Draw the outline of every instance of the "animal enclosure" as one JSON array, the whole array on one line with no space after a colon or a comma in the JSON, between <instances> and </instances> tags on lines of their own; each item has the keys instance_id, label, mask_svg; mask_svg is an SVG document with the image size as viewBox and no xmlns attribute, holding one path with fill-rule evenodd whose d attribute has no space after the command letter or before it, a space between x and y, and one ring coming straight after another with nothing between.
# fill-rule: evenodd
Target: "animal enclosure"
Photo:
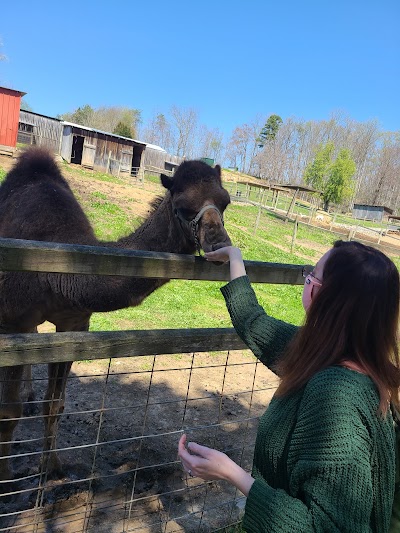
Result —
<instances>
[{"instance_id":1,"label":"animal enclosure","mask_svg":"<svg viewBox=\"0 0 400 533\"><path fill-rule=\"evenodd\" d=\"M251 356L233 330L218 329L48 333L0 336L1 366L75 360L68 382L66 406L58 429L58 453L65 469L63 477L49 480L43 467L42 434L42 415L35 409L42 400L46 373L43 363L33 373L39 401L27 402L34 416L22 415L10 454L16 476L14 482L4 483L0 511L0 531L37 532L53 531L62 532L129 532L214 531L239 521L245 499L224 483L206 483L196 478L187 478L176 457L177 440L184 430L190 439L221 449L249 471L258 416L263 412L276 385L275 377ZM87 246L8 240L0 240L0 270L44 271L126 276L163 277L179 279L228 280L228 265L218 266L193 256L96 248ZM246 261L246 267L252 282L302 284L301 265L270 264Z\"/></svg>"}]
</instances>

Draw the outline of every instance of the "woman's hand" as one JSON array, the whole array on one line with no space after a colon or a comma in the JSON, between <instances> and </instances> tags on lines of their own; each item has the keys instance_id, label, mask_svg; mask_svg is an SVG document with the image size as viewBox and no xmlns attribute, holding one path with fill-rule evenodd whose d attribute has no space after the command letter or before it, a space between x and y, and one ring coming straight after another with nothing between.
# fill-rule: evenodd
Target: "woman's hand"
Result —
<instances>
[{"instance_id":1,"label":"woman's hand","mask_svg":"<svg viewBox=\"0 0 400 533\"><path fill-rule=\"evenodd\" d=\"M225 263L230 262L230 280L246 275L246 272L240 249L236 247L231 246L227 246L214 251L205 253L205 258L209 261L217 261Z\"/></svg>"},{"instance_id":2,"label":"woman's hand","mask_svg":"<svg viewBox=\"0 0 400 533\"><path fill-rule=\"evenodd\" d=\"M186 436L185 434L179 439L178 454L186 471L193 476L199 477L205 480L226 480L235 486L246 495L247 495L254 480L251 476L227 456L223 453L213 449L191 442L186 446Z\"/></svg>"},{"instance_id":3,"label":"woman's hand","mask_svg":"<svg viewBox=\"0 0 400 533\"><path fill-rule=\"evenodd\" d=\"M191 442L186 446L186 436L185 434L179 439L178 454L186 471L194 476L200 477L205 480L227 480L231 464L234 462L224 454L216 450Z\"/></svg>"},{"instance_id":4,"label":"woman's hand","mask_svg":"<svg viewBox=\"0 0 400 533\"><path fill-rule=\"evenodd\" d=\"M241 251L237 248L232 246L226 246L210 252L207 252L204 254L206 259L209 261L216 261L225 262L225 263L230 261L230 256L234 254L236 250L240 252Z\"/></svg>"}]
</instances>

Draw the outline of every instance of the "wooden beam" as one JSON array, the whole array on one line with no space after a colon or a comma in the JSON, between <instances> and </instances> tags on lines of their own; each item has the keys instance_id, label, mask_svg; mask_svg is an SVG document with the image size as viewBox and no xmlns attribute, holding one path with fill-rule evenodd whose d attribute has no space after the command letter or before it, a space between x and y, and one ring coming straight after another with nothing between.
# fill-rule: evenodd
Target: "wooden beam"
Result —
<instances>
[{"instance_id":1,"label":"wooden beam","mask_svg":"<svg viewBox=\"0 0 400 533\"><path fill-rule=\"evenodd\" d=\"M73 361L116 358L166 354L200 352L236 350L248 349L238 336L233 328L199 328L192 329L139 330L108 332L78 332L14 334L0 335L0 367L29 364L38 364Z\"/></svg>"},{"instance_id":2,"label":"wooden beam","mask_svg":"<svg viewBox=\"0 0 400 533\"><path fill-rule=\"evenodd\" d=\"M285 218L285 221L286 223L293 209L293 207L295 203L296 198L299 191L299 189L296 189L294 193Z\"/></svg>"},{"instance_id":3,"label":"wooden beam","mask_svg":"<svg viewBox=\"0 0 400 533\"><path fill-rule=\"evenodd\" d=\"M0 239L0 271L26 271L60 273L70 273L115 276L141 277L171 279L181 279L223 281L229 281L229 264L218 265L207 261L202 257L188 255L83 245L53 243L38 241L30 241L15 239ZM303 265L299 265L245 261L246 268L251 282L300 285L304 282L301 273Z\"/></svg>"}]
</instances>

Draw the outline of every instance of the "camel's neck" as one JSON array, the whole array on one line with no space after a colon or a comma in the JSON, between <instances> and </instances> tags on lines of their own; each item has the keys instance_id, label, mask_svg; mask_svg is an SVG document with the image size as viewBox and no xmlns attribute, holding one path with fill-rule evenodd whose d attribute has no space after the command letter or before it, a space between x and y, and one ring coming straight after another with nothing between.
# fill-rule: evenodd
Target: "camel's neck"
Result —
<instances>
[{"instance_id":1,"label":"camel's neck","mask_svg":"<svg viewBox=\"0 0 400 533\"><path fill-rule=\"evenodd\" d=\"M168 191L160 204L150 215L138 229L130 235L119 240L114 246L131 249L177 253L194 253L195 250L193 242L189 242L185 236L176 217L173 212L172 199Z\"/></svg>"},{"instance_id":2,"label":"camel's neck","mask_svg":"<svg viewBox=\"0 0 400 533\"><path fill-rule=\"evenodd\" d=\"M194 243L185 236L177 219L174 214L170 195L168 191L160 204L150 215L144 223L133 233L115 243L102 243L107 245L122 248L187 254L195 251ZM144 298L169 280L164 279L132 278L91 277L87 282L82 298L85 300L84 307L93 312L109 311L139 304Z\"/></svg>"}]
</instances>

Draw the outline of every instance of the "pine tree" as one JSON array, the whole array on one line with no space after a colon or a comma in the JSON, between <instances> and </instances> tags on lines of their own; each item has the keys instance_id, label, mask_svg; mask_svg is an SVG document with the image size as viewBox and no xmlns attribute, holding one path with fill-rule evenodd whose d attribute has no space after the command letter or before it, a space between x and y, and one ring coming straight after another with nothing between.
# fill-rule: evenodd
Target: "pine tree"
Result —
<instances>
[{"instance_id":1,"label":"pine tree","mask_svg":"<svg viewBox=\"0 0 400 533\"><path fill-rule=\"evenodd\" d=\"M113 132L115 134L124 137L129 138L133 138L133 136L131 128L126 124L122 122L119 122L115 128Z\"/></svg>"},{"instance_id":2,"label":"pine tree","mask_svg":"<svg viewBox=\"0 0 400 533\"><path fill-rule=\"evenodd\" d=\"M281 117L273 113L268 119L266 123L262 129L258 137L257 141L260 148L261 148L268 142L274 140L281 124L283 122Z\"/></svg>"}]
</instances>

